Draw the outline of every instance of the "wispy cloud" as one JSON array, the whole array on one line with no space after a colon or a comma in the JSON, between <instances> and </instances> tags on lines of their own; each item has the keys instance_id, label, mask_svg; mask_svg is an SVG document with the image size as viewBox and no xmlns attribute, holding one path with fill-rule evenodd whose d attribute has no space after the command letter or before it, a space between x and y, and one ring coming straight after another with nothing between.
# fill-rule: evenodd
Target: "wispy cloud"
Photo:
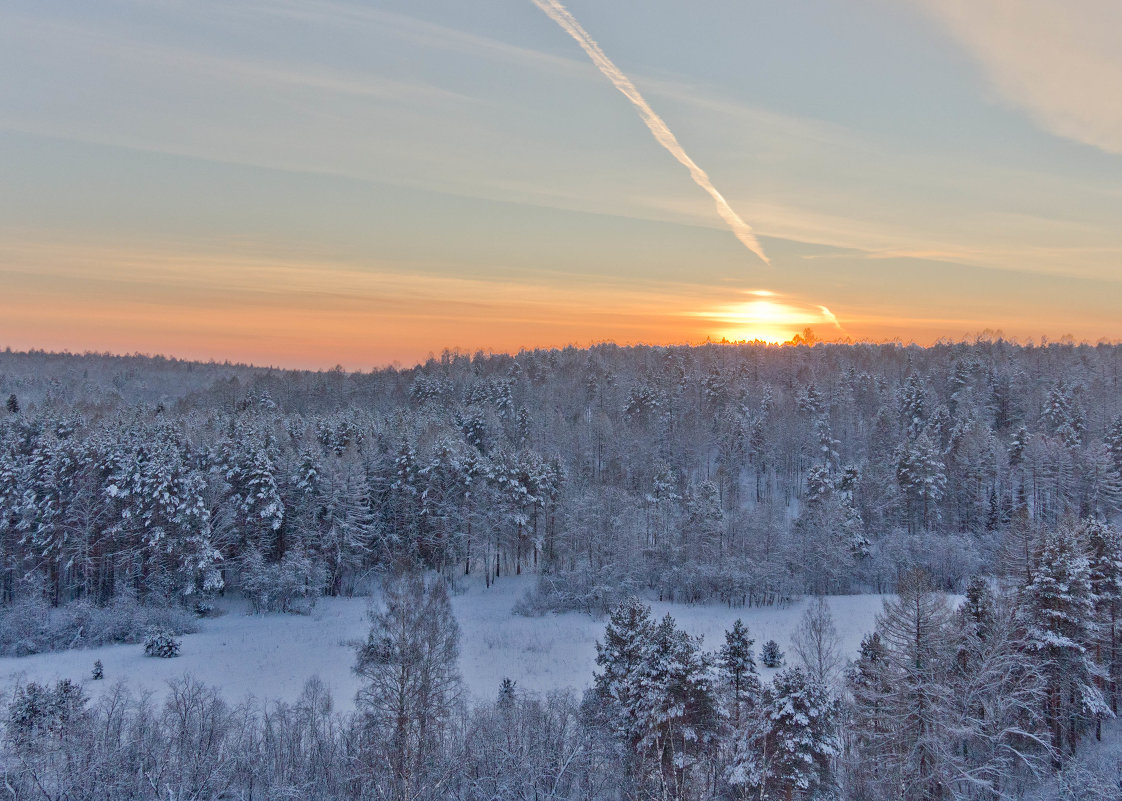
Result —
<instances>
[{"instance_id":1,"label":"wispy cloud","mask_svg":"<svg viewBox=\"0 0 1122 801\"><path fill-rule=\"evenodd\" d=\"M688 170L695 183L710 195L715 203L717 212L745 247L766 263L770 261L754 235L750 226L739 216L713 184L705 171L694 162L665 123L653 110L632 82L606 55L600 47L558 0L532 0L535 4L574 39L586 53L593 63L634 106L656 140Z\"/></svg>"},{"instance_id":2,"label":"wispy cloud","mask_svg":"<svg viewBox=\"0 0 1122 801\"><path fill-rule=\"evenodd\" d=\"M993 85L1005 99L1025 109L1046 131L1114 153L1122 154L1122 106L1117 99L1122 80L1122 5L1115 0L1016 0L915 0L926 12L936 17L983 67Z\"/></svg>"}]
</instances>

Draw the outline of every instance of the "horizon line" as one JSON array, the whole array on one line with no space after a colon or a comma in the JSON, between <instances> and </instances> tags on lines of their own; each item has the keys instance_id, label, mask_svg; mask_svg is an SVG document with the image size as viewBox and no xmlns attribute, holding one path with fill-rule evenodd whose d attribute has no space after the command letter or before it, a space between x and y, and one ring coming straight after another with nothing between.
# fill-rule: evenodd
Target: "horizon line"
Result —
<instances>
[{"instance_id":1,"label":"horizon line","mask_svg":"<svg viewBox=\"0 0 1122 801\"><path fill-rule=\"evenodd\" d=\"M515 358L520 355L542 351L590 350L610 345L622 349L659 348L745 347L772 349L827 346L855 347L864 345L927 349L957 345L1006 344L1020 348L1081 347L1122 347L1122 339L1113 339L1104 336L1093 342L1086 338L1077 340L1069 333L1054 339L1043 333L1039 338L1010 336L999 329L986 329L972 334L966 333L957 338L941 335L925 345L915 339L906 340L899 336L881 339L844 337L820 338L808 328L786 341L712 339L708 336L704 340L663 343L635 341L622 343L611 339L598 340L582 344L571 342L564 345L542 346L524 346L516 350L447 346L438 353L430 351L426 357L408 365L397 360L363 369L348 369L340 363L331 366L311 367L296 367L240 361L196 358L168 353L134 352L54 350L35 348L17 349L9 345L0 347L0 356L36 356L82 358L134 359L138 358L199 365L312 374L339 372L354 375L390 370L401 372L424 367L431 361L442 361L447 357L492 358L502 356Z\"/></svg>"}]
</instances>

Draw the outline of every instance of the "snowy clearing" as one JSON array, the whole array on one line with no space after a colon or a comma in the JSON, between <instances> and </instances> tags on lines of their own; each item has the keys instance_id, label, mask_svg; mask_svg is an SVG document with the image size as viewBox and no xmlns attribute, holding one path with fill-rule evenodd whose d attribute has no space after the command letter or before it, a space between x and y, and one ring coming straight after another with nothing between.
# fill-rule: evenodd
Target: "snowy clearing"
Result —
<instances>
[{"instance_id":1,"label":"snowy clearing","mask_svg":"<svg viewBox=\"0 0 1122 801\"><path fill-rule=\"evenodd\" d=\"M351 671L355 654L348 643L365 638L367 598L323 598L310 615L246 615L244 603L231 603L223 616L203 621L201 632L183 636L181 657L167 660L145 657L141 645L124 645L0 659L0 685L20 680L44 682L65 678L80 680L92 696L122 680L132 689L162 694L168 681L188 673L205 683L220 686L229 699L294 699L309 676L318 675L328 685L338 706L349 708L359 683ZM472 581L452 601L461 630L461 668L468 691L476 700L493 696L502 678L511 677L525 690L585 689L592 682L596 640L602 636L605 622L575 612L530 619L510 614L519 597L532 586L532 577L501 579L489 589ZM803 599L785 608L728 608L724 606L651 603L656 619L670 613L686 631L703 636L706 649L716 649L723 641L723 634L739 616L750 629L757 655L764 641L774 638L786 652L807 600ZM853 595L828 598L847 657L855 655L862 635L871 629L885 595ZM104 664L104 681L91 681L90 672L97 658ZM765 677L775 672L760 668Z\"/></svg>"}]
</instances>

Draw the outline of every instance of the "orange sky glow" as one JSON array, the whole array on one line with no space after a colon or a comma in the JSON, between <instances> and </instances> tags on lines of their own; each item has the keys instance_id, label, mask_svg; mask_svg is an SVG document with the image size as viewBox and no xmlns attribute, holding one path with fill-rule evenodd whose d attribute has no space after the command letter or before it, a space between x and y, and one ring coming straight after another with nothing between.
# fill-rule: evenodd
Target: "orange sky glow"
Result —
<instances>
[{"instance_id":1,"label":"orange sky glow","mask_svg":"<svg viewBox=\"0 0 1122 801\"><path fill-rule=\"evenodd\" d=\"M927 344L956 330L962 337L989 327L1002 327L1012 336L1039 336L1031 316L995 321L968 318L896 318L850 304L842 314L802 298L770 290L684 284L647 286L639 291L609 280L592 284L484 280L454 276L427 276L333 264L281 263L271 260L182 255L58 244L3 248L0 257L23 266L0 299L0 314L7 337L0 346L57 350L160 353L181 358L240 361L285 367L365 369L395 363L408 365L448 349L515 352L522 348L580 346L601 342L660 344L698 343L708 340L786 342L810 327L819 341L902 340ZM1074 333L1095 340L1093 330Z\"/></svg>"},{"instance_id":2,"label":"orange sky glow","mask_svg":"<svg viewBox=\"0 0 1122 801\"><path fill-rule=\"evenodd\" d=\"M1116 102L1122 71L1122 8L1116 0L944 2L846 3L699 4L660 2L409 3L404 0L292 0L280 4L225 0L160 3L8 0L0 9L0 128L0 347L149 354L303 368L407 366L448 349L503 352L605 342L667 344L754 340L785 342L810 327L819 341L930 342L969 339L988 329L1015 340L1122 341L1122 104Z\"/></svg>"}]
</instances>

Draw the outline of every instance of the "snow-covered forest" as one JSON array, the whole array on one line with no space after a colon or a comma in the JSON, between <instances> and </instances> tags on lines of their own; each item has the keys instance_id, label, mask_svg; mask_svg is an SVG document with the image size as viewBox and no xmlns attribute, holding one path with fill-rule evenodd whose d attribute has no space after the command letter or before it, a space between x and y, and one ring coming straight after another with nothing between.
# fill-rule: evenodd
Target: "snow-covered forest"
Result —
<instances>
[{"instance_id":1,"label":"snow-covered forest","mask_svg":"<svg viewBox=\"0 0 1122 801\"><path fill-rule=\"evenodd\" d=\"M410 370L311 373L198 364L161 359L0 353L0 445L4 604L40 597L55 606L83 598L101 606L125 591L146 602L191 599L233 588L255 595L278 585L261 604L284 607L295 593L352 593L371 569L406 558L450 575L537 572L544 577L539 605L606 610L616 598L647 587L669 600L770 604L807 592L890 591L902 569L920 565L942 589L961 591L971 575L1012 569L1029 556L1041 533L1070 518L1112 515L1122 498L1122 347L1027 346L985 341L925 348L892 346L576 348L495 356L447 354Z\"/></svg>"},{"instance_id":2,"label":"snow-covered forest","mask_svg":"<svg viewBox=\"0 0 1122 801\"><path fill-rule=\"evenodd\" d=\"M195 683L178 683L162 705L118 691L90 701L78 685L25 683L8 693L2 770L14 797L92 797L95 777L103 797L502 798L1118 798L1120 772L1115 723L1121 676L1122 541L1112 523L1122 501L1122 347L1029 345L981 339L926 348L889 345L599 347L495 355L447 353L413 369L309 373L136 357L0 353L0 654L15 655L141 639L154 624L175 635L202 624L218 596L243 596L261 613L305 612L319 596L362 594L386 584L368 642L356 650L361 689L353 712L334 711L314 681L299 702L252 708ZM446 587L514 574L535 577L518 610L528 616L574 610L608 616L588 694L536 694L505 684L490 703L466 704L455 667L459 644ZM789 604L796 596L896 592L848 665L826 604L810 603L792 643L752 643L752 633L734 625L710 651L671 620L652 617L648 602L718 603L737 608ZM755 662L784 667L762 679ZM948 603L945 592L966 594L961 608Z\"/></svg>"}]
</instances>

